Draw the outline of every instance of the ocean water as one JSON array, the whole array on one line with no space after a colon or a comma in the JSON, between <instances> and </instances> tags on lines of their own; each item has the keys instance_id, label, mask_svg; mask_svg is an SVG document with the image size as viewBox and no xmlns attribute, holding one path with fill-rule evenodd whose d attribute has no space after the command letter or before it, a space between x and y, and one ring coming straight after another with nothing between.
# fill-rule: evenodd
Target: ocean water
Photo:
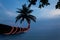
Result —
<instances>
[{"instance_id":1,"label":"ocean water","mask_svg":"<svg viewBox=\"0 0 60 40\"><path fill-rule=\"evenodd\" d=\"M54 23L56 22L50 23L51 22L47 23L49 22L41 23L43 22L39 22L37 23L31 24L31 29L30 27L29 31L25 32L27 33L13 35L0 35L0 40L60 40L60 24L59 26L60 23Z\"/></svg>"},{"instance_id":2,"label":"ocean water","mask_svg":"<svg viewBox=\"0 0 60 40\"><path fill-rule=\"evenodd\" d=\"M53 26L49 27L51 26L46 27L46 25L43 27L37 28L36 26L35 29L33 29L34 27L32 28L28 31L26 33L13 35L0 35L0 40L60 40L60 27L51 27Z\"/></svg>"}]
</instances>

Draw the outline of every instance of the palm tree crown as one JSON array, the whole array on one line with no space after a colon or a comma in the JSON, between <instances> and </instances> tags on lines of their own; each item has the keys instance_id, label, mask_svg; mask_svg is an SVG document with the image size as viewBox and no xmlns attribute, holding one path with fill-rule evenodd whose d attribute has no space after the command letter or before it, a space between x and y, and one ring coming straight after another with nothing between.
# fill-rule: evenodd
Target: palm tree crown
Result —
<instances>
[{"instance_id":1,"label":"palm tree crown","mask_svg":"<svg viewBox=\"0 0 60 40\"><path fill-rule=\"evenodd\" d=\"M44 7L45 4L46 6L51 4L47 2L49 1L47 0L40 0L40 3L39 8Z\"/></svg>"},{"instance_id":2,"label":"palm tree crown","mask_svg":"<svg viewBox=\"0 0 60 40\"><path fill-rule=\"evenodd\" d=\"M60 9L60 0L59 1L58 3L57 1L56 10L57 8Z\"/></svg>"},{"instance_id":3,"label":"palm tree crown","mask_svg":"<svg viewBox=\"0 0 60 40\"><path fill-rule=\"evenodd\" d=\"M28 7L32 6L30 5L35 5L37 1L38 0L28 0L30 3Z\"/></svg>"},{"instance_id":4,"label":"palm tree crown","mask_svg":"<svg viewBox=\"0 0 60 40\"><path fill-rule=\"evenodd\" d=\"M19 13L19 14L16 18L16 23L19 19L21 24L24 20L25 18L26 20L29 24L31 20L35 22L36 22L36 17L32 15L31 14L33 10L31 10L27 7L26 7L25 3L22 7L22 9L18 9L17 13Z\"/></svg>"}]
</instances>

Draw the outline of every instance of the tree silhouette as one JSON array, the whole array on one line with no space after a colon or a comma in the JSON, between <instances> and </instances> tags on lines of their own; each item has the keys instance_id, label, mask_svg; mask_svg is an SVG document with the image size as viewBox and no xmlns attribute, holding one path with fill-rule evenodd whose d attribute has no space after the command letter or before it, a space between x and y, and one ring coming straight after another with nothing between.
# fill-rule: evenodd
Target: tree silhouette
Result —
<instances>
[{"instance_id":1,"label":"tree silhouette","mask_svg":"<svg viewBox=\"0 0 60 40\"><path fill-rule=\"evenodd\" d=\"M28 28L30 28L30 24L31 20L35 22L36 22L36 17L30 14L34 11L32 10L30 10L31 5L36 5L37 0L27 0L29 1L29 5L27 7L26 4L22 5L22 9L19 9L19 7L17 13L19 13L17 17L16 18L16 23L19 19L21 24L24 20L26 20L29 26ZM39 8L43 8L42 7L50 5L49 0L40 0L39 4ZM57 1L56 10L57 8L60 9L60 0L59 1L58 3Z\"/></svg>"},{"instance_id":2,"label":"tree silhouette","mask_svg":"<svg viewBox=\"0 0 60 40\"><path fill-rule=\"evenodd\" d=\"M49 1L47 0L40 0L40 3L39 8L44 7L45 4L47 6L51 4L47 2Z\"/></svg>"},{"instance_id":3,"label":"tree silhouette","mask_svg":"<svg viewBox=\"0 0 60 40\"><path fill-rule=\"evenodd\" d=\"M43 8L42 7L50 5L49 0L40 0L39 3L39 8ZM30 4L29 3L28 7L31 7L31 5L36 5L37 0L28 0ZM55 7L56 9L60 9L60 0L59 1L58 3L57 1L57 5Z\"/></svg>"},{"instance_id":4,"label":"tree silhouette","mask_svg":"<svg viewBox=\"0 0 60 40\"><path fill-rule=\"evenodd\" d=\"M32 6L30 5L36 5L37 0L27 0L31 3L27 6L30 7Z\"/></svg>"},{"instance_id":5,"label":"tree silhouette","mask_svg":"<svg viewBox=\"0 0 60 40\"><path fill-rule=\"evenodd\" d=\"M15 22L19 21L19 19L21 24L25 19L27 21L28 25L28 27L26 28L22 28L9 26L8 25L0 24L1 28L0 26L0 33L3 34L11 34L20 33L28 30L30 27L31 20L35 22L36 22L36 17L33 15L30 14L34 11L30 9L31 5L36 5L37 0L27 0L29 1L29 5L27 7L26 4L22 5L22 9L18 8L17 14L18 13L19 13L17 17L16 16L16 21ZM50 5L49 0L39 0L39 8L43 8L42 7ZM60 0L59 0L56 5L55 7L56 9L60 9Z\"/></svg>"},{"instance_id":6,"label":"tree silhouette","mask_svg":"<svg viewBox=\"0 0 60 40\"><path fill-rule=\"evenodd\" d=\"M30 10L31 5L36 5L37 0L28 0L29 4L27 7L26 4L22 5L22 9L19 9L19 7L17 13L19 13L19 14L16 18L16 23L19 19L21 24L24 20L25 18L27 21L29 25L30 23L30 22L32 19L35 23L36 21L36 17L30 14L31 12L32 14L33 10ZM49 0L40 0L39 4L40 2L39 7L39 8L50 5ZM58 3L57 1L56 9L59 8L60 10L60 0L59 1Z\"/></svg>"},{"instance_id":7,"label":"tree silhouette","mask_svg":"<svg viewBox=\"0 0 60 40\"><path fill-rule=\"evenodd\" d=\"M25 6L27 5L25 3L22 7L22 9L19 9L19 7L17 13L19 13L19 14L16 18L16 23L19 19L21 24L24 20L25 18L26 20L28 23L29 25L31 21L31 20L35 22L36 22L36 17L32 15L31 14L33 10L29 10L31 9Z\"/></svg>"},{"instance_id":8,"label":"tree silhouette","mask_svg":"<svg viewBox=\"0 0 60 40\"><path fill-rule=\"evenodd\" d=\"M60 0L59 1L58 3L57 1L56 9L60 9Z\"/></svg>"}]
</instances>

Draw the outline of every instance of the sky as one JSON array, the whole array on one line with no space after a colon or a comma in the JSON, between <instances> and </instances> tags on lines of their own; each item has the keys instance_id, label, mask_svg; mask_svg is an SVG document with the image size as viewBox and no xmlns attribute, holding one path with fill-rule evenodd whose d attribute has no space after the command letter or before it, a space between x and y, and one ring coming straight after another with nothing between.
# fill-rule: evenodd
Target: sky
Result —
<instances>
[{"instance_id":1,"label":"sky","mask_svg":"<svg viewBox=\"0 0 60 40\"><path fill-rule=\"evenodd\" d=\"M0 23L13 25L15 24L15 17L19 14L15 11L17 11L17 8L22 8L22 5L26 3L28 5L29 4L28 0L0 0ZM45 7L40 9L39 7L38 9L39 0L38 0L36 5L34 7L32 4L31 9L33 9L34 10L32 14L32 15L36 16L37 20L44 19L48 19L59 18L60 16L60 9L55 9L55 5L57 4L58 0L49 0L50 5L49 6L45 6ZM16 25L17 25L17 24L16 23Z\"/></svg>"}]
</instances>

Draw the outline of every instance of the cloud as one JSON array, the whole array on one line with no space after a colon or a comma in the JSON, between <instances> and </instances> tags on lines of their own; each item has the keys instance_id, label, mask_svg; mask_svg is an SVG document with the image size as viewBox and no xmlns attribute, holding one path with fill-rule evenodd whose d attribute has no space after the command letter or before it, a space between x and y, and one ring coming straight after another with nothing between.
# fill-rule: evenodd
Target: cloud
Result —
<instances>
[{"instance_id":1,"label":"cloud","mask_svg":"<svg viewBox=\"0 0 60 40\"><path fill-rule=\"evenodd\" d=\"M9 11L5 11L8 16L12 17L16 17L18 15L16 13Z\"/></svg>"},{"instance_id":2,"label":"cloud","mask_svg":"<svg viewBox=\"0 0 60 40\"><path fill-rule=\"evenodd\" d=\"M36 19L45 18L55 18L60 17L60 9L56 9L52 8L54 9L44 8L40 9L36 7L32 8L34 7L30 8L36 11L33 12L33 16L34 15L38 18Z\"/></svg>"},{"instance_id":3,"label":"cloud","mask_svg":"<svg viewBox=\"0 0 60 40\"><path fill-rule=\"evenodd\" d=\"M43 10L41 16L45 18L54 18L59 16L60 14L60 9L44 9L44 12Z\"/></svg>"},{"instance_id":4,"label":"cloud","mask_svg":"<svg viewBox=\"0 0 60 40\"><path fill-rule=\"evenodd\" d=\"M59 16L60 14L60 9L54 9L56 10L51 10L50 15L52 16ZM52 14L53 15L51 15L51 14Z\"/></svg>"},{"instance_id":5,"label":"cloud","mask_svg":"<svg viewBox=\"0 0 60 40\"><path fill-rule=\"evenodd\" d=\"M10 10L6 10L8 9L1 3L0 4L0 9L1 7L0 11L1 9L0 14L0 23L10 24L9 25L12 23L12 24L15 23L15 17L18 15L16 13Z\"/></svg>"},{"instance_id":6,"label":"cloud","mask_svg":"<svg viewBox=\"0 0 60 40\"><path fill-rule=\"evenodd\" d=\"M45 11L44 9L42 16L48 18L54 18L59 16L60 14L60 9L46 9Z\"/></svg>"}]
</instances>

